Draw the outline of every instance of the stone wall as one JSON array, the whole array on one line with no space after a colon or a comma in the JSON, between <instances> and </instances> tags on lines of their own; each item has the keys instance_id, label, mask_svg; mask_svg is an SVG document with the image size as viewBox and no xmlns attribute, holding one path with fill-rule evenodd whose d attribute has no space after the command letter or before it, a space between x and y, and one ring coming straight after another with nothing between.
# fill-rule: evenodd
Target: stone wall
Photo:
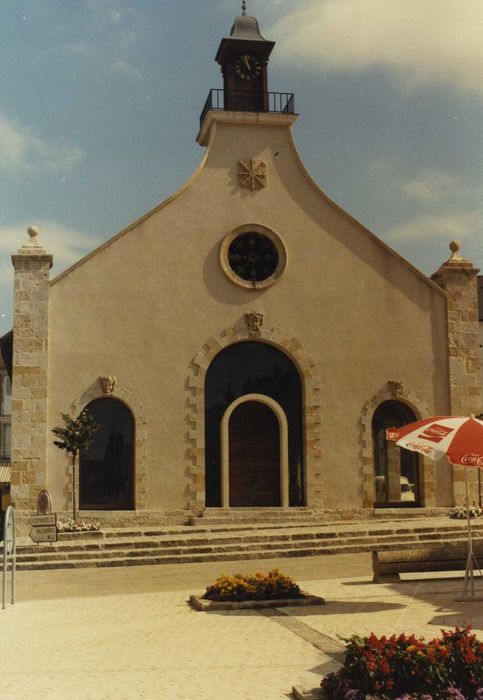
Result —
<instances>
[{"instance_id":1,"label":"stone wall","mask_svg":"<svg viewBox=\"0 0 483 700\"><path fill-rule=\"evenodd\" d=\"M11 257L15 269L14 292L14 325L12 395L11 499L18 510L35 509L38 491L46 486L47 409L48 361L47 349L48 337L48 293L49 271L52 265L52 258L37 242L37 230L31 227L28 232L30 237L30 243L20 248L17 254Z\"/></svg>"},{"instance_id":2,"label":"stone wall","mask_svg":"<svg viewBox=\"0 0 483 700\"><path fill-rule=\"evenodd\" d=\"M462 416L481 413L480 356L477 275L479 271L459 253L460 244L454 240L450 245L452 255L431 278L447 292L448 316L449 362L450 374L451 410L453 416ZM465 479L465 467L453 467L454 504L464 504L466 496ZM478 503L478 469L468 469L468 476L470 483L470 500Z\"/></svg>"}]
</instances>

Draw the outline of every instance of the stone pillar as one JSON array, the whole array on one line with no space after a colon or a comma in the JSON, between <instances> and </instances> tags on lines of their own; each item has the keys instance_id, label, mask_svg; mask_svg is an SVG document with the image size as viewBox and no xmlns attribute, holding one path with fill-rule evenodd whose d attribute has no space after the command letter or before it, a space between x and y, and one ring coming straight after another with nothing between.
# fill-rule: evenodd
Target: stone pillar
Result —
<instances>
[{"instance_id":1,"label":"stone pillar","mask_svg":"<svg viewBox=\"0 0 483 700\"><path fill-rule=\"evenodd\" d=\"M12 389L11 497L18 510L31 510L36 508L36 501L39 490L46 487L47 408L48 332L48 294L49 272L53 260L40 245L37 240L38 230L32 226L28 231L30 242L22 247L12 257L14 272L13 366Z\"/></svg>"},{"instance_id":2,"label":"stone pillar","mask_svg":"<svg viewBox=\"0 0 483 700\"><path fill-rule=\"evenodd\" d=\"M482 409L480 402L481 389L480 383L479 335L477 275L479 271L459 253L460 245L456 240L450 243L452 255L432 276L433 280L447 292L449 365L451 402L451 411L453 416L466 416L480 413ZM463 504L466 498L465 487L465 467L453 467L453 478L454 499L456 504ZM470 500L478 502L478 478L477 469L469 469L468 474L470 481Z\"/></svg>"}]
</instances>

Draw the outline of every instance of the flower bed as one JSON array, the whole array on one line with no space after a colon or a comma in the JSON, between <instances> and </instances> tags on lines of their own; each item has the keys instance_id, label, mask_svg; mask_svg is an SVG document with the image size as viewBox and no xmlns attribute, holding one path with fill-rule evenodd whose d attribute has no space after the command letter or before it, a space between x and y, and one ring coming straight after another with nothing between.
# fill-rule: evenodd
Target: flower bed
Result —
<instances>
[{"instance_id":1,"label":"flower bed","mask_svg":"<svg viewBox=\"0 0 483 700\"><path fill-rule=\"evenodd\" d=\"M82 521L75 521L72 519L68 519L64 521L57 520L57 532L63 534L63 533L84 532L98 531L100 527L99 523L90 523Z\"/></svg>"},{"instance_id":2,"label":"flower bed","mask_svg":"<svg viewBox=\"0 0 483 700\"><path fill-rule=\"evenodd\" d=\"M320 605L325 603L324 599L316 596L312 596L300 590L299 586L289 577L281 573L277 568L266 574L257 573L245 575L237 574L231 576L221 575L212 586L208 586L203 596L190 596L190 604L198 610L230 610L248 608L254 609L259 608L304 605Z\"/></svg>"},{"instance_id":3,"label":"flower bed","mask_svg":"<svg viewBox=\"0 0 483 700\"><path fill-rule=\"evenodd\" d=\"M223 575L218 578L215 583L207 588L203 598L214 601L227 601L236 602L252 600L259 600L282 599L286 598L295 599L303 596L298 585L289 577L284 575L277 569L274 569L266 575L259 573L245 575L237 574L230 576Z\"/></svg>"},{"instance_id":4,"label":"flower bed","mask_svg":"<svg viewBox=\"0 0 483 700\"><path fill-rule=\"evenodd\" d=\"M467 519L467 509L465 505L453 507L449 512L449 517L453 519ZM480 517L483 513L483 509L478 505L474 504L469 506L469 512L470 518Z\"/></svg>"},{"instance_id":5,"label":"flower bed","mask_svg":"<svg viewBox=\"0 0 483 700\"><path fill-rule=\"evenodd\" d=\"M347 640L344 665L338 672L329 674L323 678L321 685L326 697L335 700L366 700L370 698L412 700L483 700L483 643L479 642L469 626L451 631L442 631L441 637L427 642L420 638L403 635L377 638L374 634L364 638L355 636Z\"/></svg>"}]
</instances>

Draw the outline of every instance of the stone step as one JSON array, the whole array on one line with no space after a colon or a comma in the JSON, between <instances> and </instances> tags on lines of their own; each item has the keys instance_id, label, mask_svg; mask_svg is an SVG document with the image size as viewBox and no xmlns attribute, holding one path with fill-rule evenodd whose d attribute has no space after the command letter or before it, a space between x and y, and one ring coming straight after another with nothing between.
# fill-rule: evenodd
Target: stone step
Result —
<instances>
[{"instance_id":1,"label":"stone step","mask_svg":"<svg viewBox=\"0 0 483 700\"><path fill-rule=\"evenodd\" d=\"M82 566L119 565L142 564L147 558L153 563L167 562L167 558L174 557L173 561L194 561L191 557L218 556L223 559L261 557L260 551L271 557L286 556L283 552L292 552L291 556L304 556L293 552L331 553L346 551L368 551L372 549L420 546L447 542L465 542L467 537L466 522L452 521L444 517L429 518L424 521L401 518L381 522L373 520L301 524L297 523L259 524L249 522L236 525L222 523L218 525L198 526L175 526L112 528L93 533L62 534L58 543L35 545L26 538L18 542L17 559L19 566L26 568L53 568L70 567L72 562L82 562ZM483 521L473 521L474 539L483 538Z\"/></svg>"},{"instance_id":2,"label":"stone step","mask_svg":"<svg viewBox=\"0 0 483 700\"><path fill-rule=\"evenodd\" d=\"M87 552L124 550L128 547L134 549L144 549L207 546L221 546L231 544L270 543L282 543L289 542L293 544L298 544L303 542L314 541L338 544L350 541L357 542L374 543L394 540L416 542L424 541L429 542L435 542L444 539L466 539L466 531L450 529L443 532L411 532L403 531L361 532L357 533L345 532L330 533L320 532L287 533L269 534L253 534L233 536L199 537L176 539L146 538L134 540L102 540L95 542L59 543L48 545L31 545L19 547L17 551L19 555L28 554L35 556L40 556L45 553L67 553L81 550ZM483 538L483 533L474 532L474 539Z\"/></svg>"},{"instance_id":3,"label":"stone step","mask_svg":"<svg viewBox=\"0 0 483 700\"><path fill-rule=\"evenodd\" d=\"M17 569L22 570L41 570L98 567L111 567L141 565L153 565L221 561L251 560L341 554L370 552L374 545L360 544L336 544L338 545L307 546L292 548L280 548L270 549L266 548L252 549L229 548L221 551L177 553L145 555L138 557L100 557L96 559L73 559L45 561L18 562ZM398 542L379 543L377 547L382 551L394 548L409 549L415 546L413 542L402 541ZM441 544L448 545L459 544L461 540L449 540L441 540ZM425 544L421 541L420 546Z\"/></svg>"},{"instance_id":4,"label":"stone step","mask_svg":"<svg viewBox=\"0 0 483 700\"><path fill-rule=\"evenodd\" d=\"M45 561L54 559L85 558L115 557L120 555L124 557L141 557L153 552L172 552L176 553L222 551L241 549L273 548L292 548L296 546L344 546L350 544L364 544L373 546L378 543L385 542L396 543L408 539L391 536L376 539L368 536L358 537L340 537L335 540L331 539L312 537L306 537L295 539L289 537L235 538L225 538L214 540L163 542L128 542L116 543L117 547L109 546L87 547L80 549L79 547L45 548L38 550L32 549L18 551L17 560L22 561L41 559Z\"/></svg>"},{"instance_id":5,"label":"stone step","mask_svg":"<svg viewBox=\"0 0 483 700\"><path fill-rule=\"evenodd\" d=\"M50 561L86 560L111 559L115 558L134 559L150 556L179 555L234 552L253 552L259 550L277 550L294 549L294 541L285 542L260 542L250 543L242 542L227 544L212 544L197 546L183 546L167 548L163 547L152 547L148 549L135 549L84 551L42 553L40 556L35 554L20 554L17 558L18 562L37 562L42 563ZM298 543L296 547L316 549L322 553L326 550L333 550L350 546L363 546L366 552L376 547L388 547L397 548L403 545L413 544L406 540L391 538L387 540L380 540L376 542L369 538L354 538L352 539L342 539L330 544L305 540ZM450 542L464 543L464 539L445 539L437 542L441 545ZM434 543L424 540L418 540L418 547Z\"/></svg>"},{"instance_id":6,"label":"stone step","mask_svg":"<svg viewBox=\"0 0 483 700\"><path fill-rule=\"evenodd\" d=\"M303 532L316 532L324 533L328 537L348 536L357 535L362 533L376 536L393 533L420 533L466 531L466 524L461 521L454 521L444 525L411 524L411 526L391 523L361 523L358 527L351 521L343 526L337 524L337 529L333 529L335 524L319 523L304 525L292 523L283 526L283 530L287 530L294 533ZM269 532L273 530L280 531L280 524L241 524L237 526L225 525L193 528L189 526L181 526L168 529L164 528L156 529L107 529L97 533L97 540L110 540L160 538L168 538L179 534L188 538L204 534L213 537L227 533L260 533L264 531ZM84 539L83 534L91 535L93 533L76 533L75 538L69 533L60 535L59 541L79 541ZM483 521L474 523L473 530L483 532Z\"/></svg>"},{"instance_id":7,"label":"stone step","mask_svg":"<svg viewBox=\"0 0 483 700\"><path fill-rule=\"evenodd\" d=\"M323 523L348 522L355 523L368 518L356 515L351 519L347 519L347 514L334 511L327 511L323 512L303 507L292 507L288 508L274 507L261 509L245 507L227 509L219 508L206 508L200 516L190 516L189 521L190 526L210 525L219 523L234 524L247 522L260 524L273 522L277 523L281 521L288 522ZM369 519L373 521L402 519L407 520L414 520L428 517L428 509L420 508L413 508L405 510L388 508L368 513ZM447 514L447 508L434 508L433 516L443 516Z\"/></svg>"},{"instance_id":8,"label":"stone step","mask_svg":"<svg viewBox=\"0 0 483 700\"><path fill-rule=\"evenodd\" d=\"M18 553L40 556L45 553L84 551L101 551L126 549L126 547L143 549L198 546L207 545L220 545L233 543L282 542L298 542L312 540L332 542L352 539L358 541L375 542L388 538L408 538L415 542L423 538L427 540L439 540L444 537L466 537L466 529L448 526L440 529L429 527L411 529L407 528L365 529L355 530L323 531L316 529L304 529L300 531L261 531L256 534L252 531L238 532L223 532L196 534L191 535L184 532L185 537L159 536L147 535L128 538L111 538L92 540L70 540L44 545L29 544L18 547ZM483 534L483 528L474 530L475 537Z\"/></svg>"},{"instance_id":9,"label":"stone step","mask_svg":"<svg viewBox=\"0 0 483 700\"><path fill-rule=\"evenodd\" d=\"M212 543L205 545L193 544L174 547L167 547L154 544L148 548L128 548L120 549L104 548L81 550L72 547L70 551L59 551L45 550L41 552L25 553L21 552L16 556L19 568L52 568L49 564L55 564L55 568L69 567L71 562L84 561L83 565L100 566L99 562L129 561L131 565L143 563L147 559L156 559L151 563L159 563L159 559L165 561L167 557L175 557L175 561L193 561L192 557L210 554L226 559L233 555L245 555L248 559L261 551L271 553L271 557L286 556L281 552L290 551L300 551L306 553L291 556L308 556L307 552L314 554L327 554L354 551L370 551L375 548L379 549L410 548L417 542L419 547L434 544L434 539L389 536L377 539L369 537L349 538L340 538L328 541L313 539L300 540L296 542L292 540L254 541L237 541L226 543ZM465 538L460 535L438 539L438 544L465 543ZM483 538L475 538L475 542L483 542Z\"/></svg>"}]
</instances>

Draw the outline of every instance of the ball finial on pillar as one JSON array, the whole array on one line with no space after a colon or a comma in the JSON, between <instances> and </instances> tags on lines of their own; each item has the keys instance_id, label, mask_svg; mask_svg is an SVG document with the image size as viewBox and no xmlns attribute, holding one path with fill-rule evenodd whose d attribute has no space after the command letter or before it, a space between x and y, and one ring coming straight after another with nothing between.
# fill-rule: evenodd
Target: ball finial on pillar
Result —
<instances>
[{"instance_id":1,"label":"ball finial on pillar","mask_svg":"<svg viewBox=\"0 0 483 700\"><path fill-rule=\"evenodd\" d=\"M29 226L27 230L27 232L30 238L30 244L34 246L39 246L37 238L39 233L38 228L34 226Z\"/></svg>"},{"instance_id":2,"label":"ball finial on pillar","mask_svg":"<svg viewBox=\"0 0 483 700\"><path fill-rule=\"evenodd\" d=\"M452 254L448 262L460 261L463 260L463 259L459 251L460 251L461 246L459 242L459 241L454 240L450 242L449 247L452 252Z\"/></svg>"}]
</instances>

